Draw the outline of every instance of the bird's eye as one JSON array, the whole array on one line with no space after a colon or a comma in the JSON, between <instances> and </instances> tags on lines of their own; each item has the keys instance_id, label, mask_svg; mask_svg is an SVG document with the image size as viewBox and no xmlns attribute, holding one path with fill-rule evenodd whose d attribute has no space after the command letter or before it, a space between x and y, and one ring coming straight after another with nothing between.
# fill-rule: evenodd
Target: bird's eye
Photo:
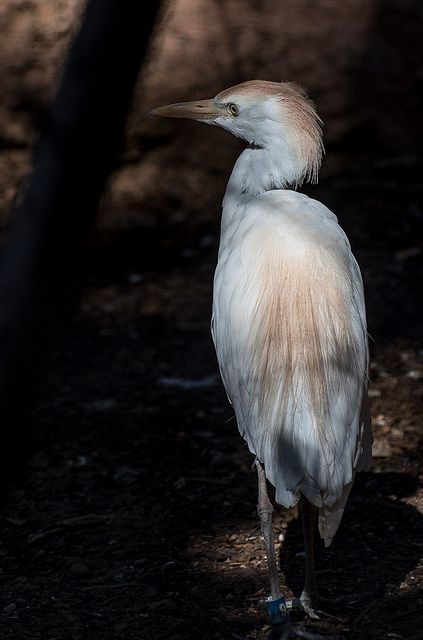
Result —
<instances>
[{"instance_id":1,"label":"bird's eye","mask_svg":"<svg viewBox=\"0 0 423 640\"><path fill-rule=\"evenodd\" d=\"M228 110L231 115L235 117L239 116L238 115L238 108L236 104L232 103L228 104Z\"/></svg>"}]
</instances>

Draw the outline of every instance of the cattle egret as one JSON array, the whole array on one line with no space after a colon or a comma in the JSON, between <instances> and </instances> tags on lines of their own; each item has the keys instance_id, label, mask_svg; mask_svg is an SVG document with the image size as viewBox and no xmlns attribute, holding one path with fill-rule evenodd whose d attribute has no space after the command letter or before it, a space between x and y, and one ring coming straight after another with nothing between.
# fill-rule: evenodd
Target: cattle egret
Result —
<instances>
[{"instance_id":1,"label":"cattle egret","mask_svg":"<svg viewBox=\"0 0 423 640\"><path fill-rule=\"evenodd\" d=\"M325 205L293 190L305 181L316 182L323 154L322 123L305 91L293 82L248 81L220 92L214 99L174 104L155 109L151 115L188 118L222 127L249 144L235 164L224 195L219 255L214 281L212 333L224 386L236 415L239 430L256 458L259 483L258 508L267 554L271 591L267 604L273 627L281 638L313 636L291 625L279 584L272 521L273 508L267 495L266 478L275 488L275 501L289 508L299 503L305 540L306 578L300 601L304 610L314 617L320 602L314 576L313 525L318 512L320 534L328 547L338 529L356 472L368 468L371 461L371 430L367 394L368 347L362 278L347 238L334 215Z\"/></svg>"}]
</instances>

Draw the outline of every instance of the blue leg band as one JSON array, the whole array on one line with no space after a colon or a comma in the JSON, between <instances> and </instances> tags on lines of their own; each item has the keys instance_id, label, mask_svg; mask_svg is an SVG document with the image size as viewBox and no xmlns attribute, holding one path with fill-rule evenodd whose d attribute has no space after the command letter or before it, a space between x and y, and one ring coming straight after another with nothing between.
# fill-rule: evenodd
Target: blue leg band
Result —
<instances>
[{"instance_id":1,"label":"blue leg band","mask_svg":"<svg viewBox=\"0 0 423 640\"><path fill-rule=\"evenodd\" d=\"M282 595L279 599L266 601L266 605L270 618L272 624L277 624L284 623L289 621L289 616L286 605L285 600Z\"/></svg>"}]
</instances>

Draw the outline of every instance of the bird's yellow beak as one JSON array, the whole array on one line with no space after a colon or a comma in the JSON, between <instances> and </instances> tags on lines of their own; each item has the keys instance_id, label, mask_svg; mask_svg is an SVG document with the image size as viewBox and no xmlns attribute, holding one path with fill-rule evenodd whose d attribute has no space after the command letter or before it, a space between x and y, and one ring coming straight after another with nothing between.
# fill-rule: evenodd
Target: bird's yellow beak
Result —
<instances>
[{"instance_id":1,"label":"bird's yellow beak","mask_svg":"<svg viewBox=\"0 0 423 640\"><path fill-rule=\"evenodd\" d=\"M156 116L176 118L187 118L197 120L212 121L224 114L221 107L212 100L203 100L199 101L177 103L159 107L149 112L148 115L152 116Z\"/></svg>"}]
</instances>

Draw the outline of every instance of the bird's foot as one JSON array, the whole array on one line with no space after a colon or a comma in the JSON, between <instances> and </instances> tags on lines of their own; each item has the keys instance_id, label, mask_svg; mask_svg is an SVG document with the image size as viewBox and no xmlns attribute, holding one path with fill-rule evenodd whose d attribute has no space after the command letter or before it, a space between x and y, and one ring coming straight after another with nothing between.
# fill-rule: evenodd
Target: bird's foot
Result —
<instances>
[{"instance_id":1,"label":"bird's foot","mask_svg":"<svg viewBox=\"0 0 423 640\"><path fill-rule=\"evenodd\" d=\"M300 598L289 601L286 603L288 610L306 613L311 619L320 619L321 616L333 617L325 613L322 608L325 604L323 599L316 593L312 594L303 590Z\"/></svg>"},{"instance_id":2,"label":"bird's foot","mask_svg":"<svg viewBox=\"0 0 423 640\"><path fill-rule=\"evenodd\" d=\"M302 611L308 615L311 619L319 619L322 617L330 618L334 620L340 621L339 617L330 614L327 610L345 604L353 604L363 599L369 598L373 595L367 591L360 594L343 595L336 598L325 598L317 594L311 595L305 591L303 591L299 599L295 599L291 601L286 601L287 609L293 611Z\"/></svg>"},{"instance_id":3,"label":"bird's foot","mask_svg":"<svg viewBox=\"0 0 423 640\"><path fill-rule=\"evenodd\" d=\"M269 640L288 640L296 638L301 638L304 640L319 640L324 637L317 634L313 634L306 632L302 626L295 626L291 623L286 603L284 597L280 595L280 597L275 599L269 598L266 602L266 606L268 610L272 628L272 632ZM303 598L304 603L307 598ZM315 614L313 617L317 617Z\"/></svg>"}]
</instances>

